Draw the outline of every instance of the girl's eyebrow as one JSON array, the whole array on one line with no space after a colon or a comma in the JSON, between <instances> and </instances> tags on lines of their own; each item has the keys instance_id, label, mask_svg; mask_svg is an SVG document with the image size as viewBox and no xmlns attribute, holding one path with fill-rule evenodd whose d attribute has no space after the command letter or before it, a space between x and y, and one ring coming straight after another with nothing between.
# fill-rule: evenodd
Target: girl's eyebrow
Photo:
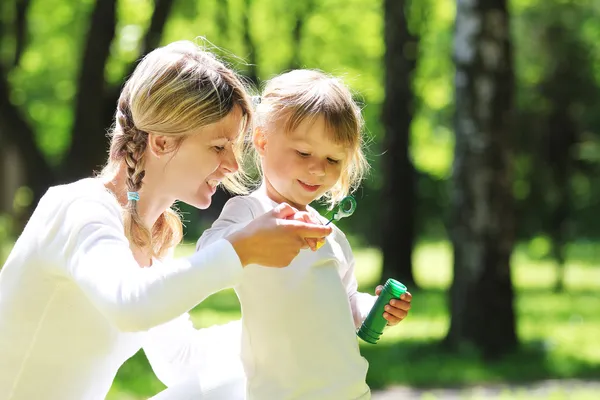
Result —
<instances>
[{"instance_id":1,"label":"girl's eyebrow","mask_svg":"<svg viewBox=\"0 0 600 400\"><path fill-rule=\"evenodd\" d=\"M312 145L309 142L304 139L296 138L291 138L291 140L295 143L301 144Z\"/></svg>"},{"instance_id":2,"label":"girl's eyebrow","mask_svg":"<svg viewBox=\"0 0 600 400\"><path fill-rule=\"evenodd\" d=\"M292 139L293 142L297 144L305 144L312 148L313 147L315 147L312 145L307 141L303 139ZM342 159L343 158L346 156L346 152L345 151L342 151L338 152L332 152L334 153L330 154L336 158Z\"/></svg>"}]
</instances>

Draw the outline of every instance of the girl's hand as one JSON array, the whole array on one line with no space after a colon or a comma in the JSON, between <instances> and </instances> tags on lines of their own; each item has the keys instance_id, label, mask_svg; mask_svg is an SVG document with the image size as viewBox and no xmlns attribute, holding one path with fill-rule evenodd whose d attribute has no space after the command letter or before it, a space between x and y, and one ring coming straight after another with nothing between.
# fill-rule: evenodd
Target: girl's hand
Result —
<instances>
[{"instance_id":1,"label":"girl's hand","mask_svg":"<svg viewBox=\"0 0 600 400\"><path fill-rule=\"evenodd\" d=\"M405 292L399 299L392 299L385 307L384 317L388 322L388 326L395 326L406 317L411 307L412 296L409 292ZM383 285L378 285L375 291L375 293L378 297L383 289Z\"/></svg>"}]
</instances>

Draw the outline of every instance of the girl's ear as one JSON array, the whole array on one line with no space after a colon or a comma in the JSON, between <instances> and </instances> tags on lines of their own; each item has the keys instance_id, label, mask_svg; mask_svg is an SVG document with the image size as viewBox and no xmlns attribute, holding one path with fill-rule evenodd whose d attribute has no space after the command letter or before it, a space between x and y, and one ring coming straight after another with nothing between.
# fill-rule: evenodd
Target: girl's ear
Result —
<instances>
[{"instance_id":1,"label":"girl's ear","mask_svg":"<svg viewBox=\"0 0 600 400\"><path fill-rule=\"evenodd\" d=\"M256 150L260 156L264 155L267 144L267 139L264 131L262 127L258 127L254 129L253 136L253 143Z\"/></svg>"}]
</instances>

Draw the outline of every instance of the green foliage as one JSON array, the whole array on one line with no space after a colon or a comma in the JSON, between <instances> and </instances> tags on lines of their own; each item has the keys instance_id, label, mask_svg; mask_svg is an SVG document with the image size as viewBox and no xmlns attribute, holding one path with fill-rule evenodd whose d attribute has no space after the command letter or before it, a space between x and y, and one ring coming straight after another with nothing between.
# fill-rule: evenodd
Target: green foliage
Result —
<instances>
[{"instance_id":1,"label":"green foliage","mask_svg":"<svg viewBox=\"0 0 600 400\"><path fill-rule=\"evenodd\" d=\"M344 77L363 106L372 172L357 195L361 204L355 216L343 224L367 243L377 243L378 238L362 232L377 232L377 222L371 211L378 209L379 191L382 185L380 171L382 127L380 121L383 98L383 19L381 3L364 0L329 0L286 3L274 0L207 0L201 1L176 1L162 38L163 44L176 40L193 39L216 52L238 70L246 74L250 70L248 41L244 39L243 20L247 15L250 26L249 39L256 50L254 57L261 82L291 68L295 52L299 54L300 66L319 69ZM551 22L568 27L566 39L586 50L580 68L581 95L587 87L587 97L581 99L578 114L585 133L573 156L597 165L600 160L600 144L597 140L600 118L597 112L600 82L600 41L599 6L593 1L568 2L564 1L514 0L511 4L517 86L518 127L516 141L514 193L525 213L520 228L525 238L540 231L539 220L545 218L546 198L531 200L532 182L540 177L529 155L542 150L534 145L536 121L548 110L548 102L539 89L551 71L554 59L561 57L544 44L544 31ZM452 38L456 5L453 0L407 1L410 31L418 40L418 46L405 49L408 56L416 52L418 60L413 79L416 101L414 105L415 114L411 130L411 156L418 173L418 231L420 235L445 236L444 224L447 205L447 191L454 146L452 115L454 71L452 60ZM11 100L22 108L35 130L38 143L53 165L57 164L69 146L79 65L86 37L87 23L94 1L86 0L75 5L59 0L33 0L28 13L28 45L20 63L9 76L12 87ZM126 0L118 2L116 34L106 68L107 86L120 86L127 67L138 55L154 8L152 0ZM572 177L577 222L582 222L580 235L600 234L590 215L600 196L597 173L581 172ZM10 57L14 41L7 35L0 55L6 60ZM199 230L197 214L191 213L189 226L194 233ZM295 43L293 31L298 19L301 23L301 38ZM10 16L11 6L7 3L4 8ZM557 43L558 49L570 49Z\"/></svg>"},{"instance_id":2,"label":"green foliage","mask_svg":"<svg viewBox=\"0 0 600 400\"><path fill-rule=\"evenodd\" d=\"M551 171L561 162L556 155L555 139L548 137L548 129L554 116L561 113L570 119L577 135L574 145L558 146L558 151L564 154L570 163L568 180L569 204L568 238L595 237L600 233L594 217L596 205L600 197L598 174L599 160L600 119L597 112L600 102L598 72L600 68L600 31L597 24L600 19L600 7L594 1L554 1L550 2L528 1L513 2L516 71L517 81L517 129L515 137L516 151L514 192L521 211L520 236L527 237L548 231L548 221L552 219L561 195ZM560 135L565 138L570 133L566 125Z\"/></svg>"},{"instance_id":3,"label":"green foliage","mask_svg":"<svg viewBox=\"0 0 600 400\"><path fill-rule=\"evenodd\" d=\"M364 232L377 232L379 220L372 210L378 210L382 179L380 167L383 129L380 119L383 96L383 56L384 52L382 3L365 0L333 0L290 2L271 0L185 0L175 2L162 37L162 44L181 39L193 39L216 52L242 73L249 73L250 50L244 36L244 16L250 23L249 39L256 50L254 57L261 86L265 80L290 68L297 52L301 67L318 68L344 78L354 91L363 108L369 145L368 156L373 168L363 187L356 195L360 203L357 213L343 225L367 243L377 244L378 236ZM576 236L598 236L600 229L593 218L600 193L597 170L600 159L600 113L596 112L600 103L600 6L593 0L569 1L513 0L511 4L511 25L515 56L517 123L515 134L516 152L513 165L515 172L514 193L521 211L519 230L525 239L543 231L540 221L552 214L552 190L547 190L544 197L534 198L532 183L541 180L543 173L532 161L532 156L544 150L537 141L540 122L551 106L541 88L551 75L555 61L577 55L576 101L572 108L583 133L580 142L573 150L573 158L584 161L593 169L576 172L571 179L574 219L578 228ZM418 45L404 49L407 56L417 55L417 68L412 79L415 97L410 154L418 173L418 235L445 237L444 221L448 204L447 188L450 176L454 142L452 121L454 72L452 60L452 39L456 6L453 0L407 1L409 30L418 40ZM93 0L87 0L74 4L60 0L32 0L28 13L27 46L19 65L10 71L11 101L19 106L34 128L38 144L53 165L57 165L70 145L75 93ZM121 85L127 68L138 56L153 12L154 2L150 0L124 0L118 2L116 34L105 71L107 87ZM2 5L3 36L0 58L9 66L15 44L10 17L15 9L11 1ZM565 34L560 42L548 43L543 33L550 24L563 26ZM192 232L198 232L200 221L196 213L191 212L188 225ZM295 43L294 28L300 20L301 38Z\"/></svg>"}]
</instances>

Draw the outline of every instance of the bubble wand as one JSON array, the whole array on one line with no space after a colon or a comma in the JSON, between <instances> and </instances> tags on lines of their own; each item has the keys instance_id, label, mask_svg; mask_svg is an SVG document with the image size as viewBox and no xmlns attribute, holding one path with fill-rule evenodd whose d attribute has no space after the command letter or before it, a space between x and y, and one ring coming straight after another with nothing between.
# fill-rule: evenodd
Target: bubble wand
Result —
<instances>
[{"instance_id":1,"label":"bubble wand","mask_svg":"<svg viewBox=\"0 0 600 400\"><path fill-rule=\"evenodd\" d=\"M334 212L333 217L324 225L329 225L333 220L338 221L343 218L348 217L352 215L356 209L357 205L356 201L353 196L347 196L342 199L338 205L337 210Z\"/></svg>"}]
</instances>

